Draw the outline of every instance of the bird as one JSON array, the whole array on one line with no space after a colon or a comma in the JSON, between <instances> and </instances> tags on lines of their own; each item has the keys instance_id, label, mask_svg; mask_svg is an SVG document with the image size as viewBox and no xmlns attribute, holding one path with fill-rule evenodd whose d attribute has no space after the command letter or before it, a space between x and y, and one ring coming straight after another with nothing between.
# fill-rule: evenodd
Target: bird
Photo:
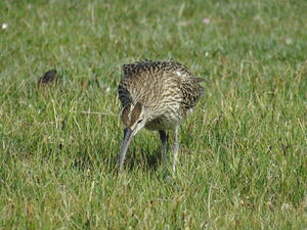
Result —
<instances>
[{"instance_id":1,"label":"bird","mask_svg":"<svg viewBox=\"0 0 307 230\"><path fill-rule=\"evenodd\" d=\"M124 135L118 155L117 164L120 171L123 169L125 157L129 146L134 136L143 128L154 131L158 131L162 145L161 149L162 161L167 160L168 144L168 132L174 130L173 161L172 168L175 172L179 149L179 131L181 123L184 121L188 114L195 106L204 93L204 87L200 84L204 79L193 75L187 67L173 60L165 61L142 60L134 63L126 64L122 65L122 76L118 88L118 97L122 107L121 114L121 120L124 125Z\"/></svg>"}]
</instances>

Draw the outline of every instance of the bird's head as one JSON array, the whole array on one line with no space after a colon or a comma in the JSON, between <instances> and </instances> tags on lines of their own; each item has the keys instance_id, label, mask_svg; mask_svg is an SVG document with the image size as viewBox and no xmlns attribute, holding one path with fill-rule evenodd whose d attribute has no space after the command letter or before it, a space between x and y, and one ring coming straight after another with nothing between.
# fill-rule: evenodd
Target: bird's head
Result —
<instances>
[{"instance_id":1,"label":"bird's head","mask_svg":"<svg viewBox=\"0 0 307 230\"><path fill-rule=\"evenodd\" d=\"M147 120L146 114L145 112L146 108L144 107L142 103L138 102L136 103L127 105L122 111L121 117L122 121L125 126L125 130L129 130L133 136L141 129L144 127Z\"/></svg>"},{"instance_id":2,"label":"bird's head","mask_svg":"<svg viewBox=\"0 0 307 230\"><path fill-rule=\"evenodd\" d=\"M120 157L119 161L121 162L120 158L124 157L128 149L130 143L132 139L137 133L140 130L144 127L148 119L147 112L146 114L146 109L142 103L138 102L136 103L127 105L123 110L121 115L121 119L125 126L124 131L124 138L122 142L120 151L119 156Z\"/></svg>"}]
</instances>

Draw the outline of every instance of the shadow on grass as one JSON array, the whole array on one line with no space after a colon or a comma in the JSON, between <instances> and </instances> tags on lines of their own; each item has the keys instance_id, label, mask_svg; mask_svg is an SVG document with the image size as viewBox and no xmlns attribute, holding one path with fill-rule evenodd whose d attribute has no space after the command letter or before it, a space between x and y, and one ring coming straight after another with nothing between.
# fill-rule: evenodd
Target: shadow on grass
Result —
<instances>
[{"instance_id":1,"label":"shadow on grass","mask_svg":"<svg viewBox=\"0 0 307 230\"><path fill-rule=\"evenodd\" d=\"M135 151L132 149L127 155L125 163L125 169L130 171L136 168L140 168L140 169L145 171L150 170L156 170L162 163L162 156L159 150L154 150L150 152L147 151L143 149L139 149L142 151Z\"/></svg>"},{"instance_id":2,"label":"shadow on grass","mask_svg":"<svg viewBox=\"0 0 307 230\"><path fill-rule=\"evenodd\" d=\"M108 173L116 173L118 168L117 165L117 154L100 154L104 152L103 150L98 152L89 154L90 153L81 151L76 154L75 158L73 161L72 167L77 169L81 171L85 171L89 169L92 170L102 168L106 169ZM140 151L136 151L133 147L129 152L128 150L126 157L124 165L125 170L132 171L137 168L145 171L152 170L156 170L162 163L162 156L159 150L155 150L151 152L146 151L143 149L137 149Z\"/></svg>"}]
</instances>

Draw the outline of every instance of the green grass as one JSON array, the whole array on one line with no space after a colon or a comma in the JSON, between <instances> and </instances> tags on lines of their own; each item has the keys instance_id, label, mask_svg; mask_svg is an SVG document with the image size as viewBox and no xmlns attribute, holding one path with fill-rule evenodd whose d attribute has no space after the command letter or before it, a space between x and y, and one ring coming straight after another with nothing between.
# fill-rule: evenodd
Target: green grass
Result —
<instances>
[{"instance_id":1,"label":"green grass","mask_svg":"<svg viewBox=\"0 0 307 230\"><path fill-rule=\"evenodd\" d=\"M307 4L305 0L201 1L123 1L68 1L53 0L21 1L1 0L0 5L0 23L7 23L8 27L0 30L0 229L287 229L307 229L306 93L307 89L307 25L306 20ZM206 79L206 93L191 116L182 126L180 162L176 175L169 175L168 166L159 163L159 142L157 133L143 131L137 136L129 151L125 171L120 175L115 174L114 165L122 135L122 127L118 114L117 86L121 73L121 64L145 58L163 60L171 58L188 65L195 74ZM55 67L63 78L58 86L37 90L36 81L43 73ZM203 23L204 18L210 18L210 24Z\"/></svg>"}]
</instances>

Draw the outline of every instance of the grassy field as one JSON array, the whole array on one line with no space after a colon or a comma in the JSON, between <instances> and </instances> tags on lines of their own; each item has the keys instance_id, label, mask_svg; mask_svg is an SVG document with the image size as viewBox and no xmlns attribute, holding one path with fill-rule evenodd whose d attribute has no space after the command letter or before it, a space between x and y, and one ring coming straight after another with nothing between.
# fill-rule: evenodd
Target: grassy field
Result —
<instances>
[{"instance_id":1,"label":"grassy field","mask_svg":"<svg viewBox=\"0 0 307 230\"><path fill-rule=\"evenodd\" d=\"M306 0L298 0L170 1L165 0L149 1L98 1L48 0L26 1L0 0L0 229L240 229L307 229L307 147L306 143L307 41ZM174 59L190 67L195 75L205 78L206 93L189 119L182 125L180 161L177 172L171 176L169 166L159 162L159 141L157 133L142 131L135 139L128 153L125 171L118 176L114 170L116 157L122 136L122 126L119 119L119 103L117 97L117 87L121 74L121 65L144 58L156 60ZM38 89L36 82L43 73L54 68L58 70L61 80L58 85Z\"/></svg>"}]
</instances>

